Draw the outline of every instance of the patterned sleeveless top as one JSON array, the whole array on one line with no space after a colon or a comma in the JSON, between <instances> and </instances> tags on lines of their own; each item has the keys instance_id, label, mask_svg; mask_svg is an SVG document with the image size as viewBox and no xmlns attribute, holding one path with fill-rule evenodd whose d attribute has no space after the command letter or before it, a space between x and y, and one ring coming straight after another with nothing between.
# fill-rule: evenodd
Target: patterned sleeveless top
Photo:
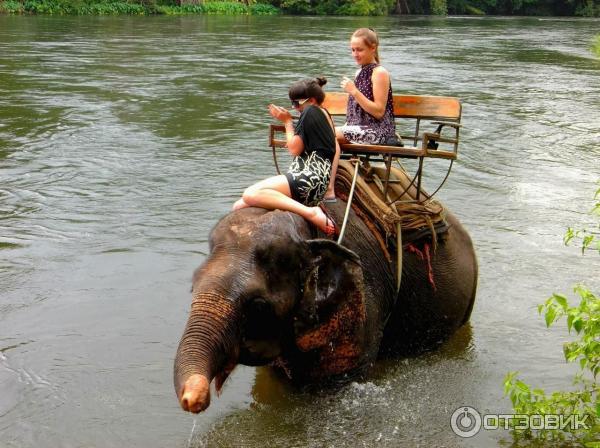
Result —
<instances>
[{"instance_id":1,"label":"patterned sleeveless top","mask_svg":"<svg viewBox=\"0 0 600 448\"><path fill-rule=\"evenodd\" d=\"M347 107L346 125L352 125L367 126L374 131L382 142L395 135L395 125L393 113L393 97L391 83L390 84L384 116L380 119L377 119L363 109L356 101L354 97L349 96ZM363 66L357 75L354 82L358 90L370 100L374 100L372 80L371 79L373 71L379 64L374 63Z\"/></svg>"}]
</instances>

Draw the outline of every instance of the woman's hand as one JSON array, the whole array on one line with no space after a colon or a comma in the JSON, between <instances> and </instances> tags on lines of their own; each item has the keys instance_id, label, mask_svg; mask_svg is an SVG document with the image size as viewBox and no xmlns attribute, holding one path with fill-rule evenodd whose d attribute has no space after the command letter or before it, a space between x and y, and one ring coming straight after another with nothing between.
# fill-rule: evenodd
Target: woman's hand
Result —
<instances>
[{"instance_id":1,"label":"woman's hand","mask_svg":"<svg viewBox=\"0 0 600 448\"><path fill-rule=\"evenodd\" d=\"M344 77L341 83L342 88L348 93L354 97L356 101L362 109L377 119L382 119L385 113L390 85L390 79L389 74L385 68L378 66L373 71L371 78L373 97L372 101L364 95L349 78Z\"/></svg>"},{"instance_id":2,"label":"woman's hand","mask_svg":"<svg viewBox=\"0 0 600 448\"><path fill-rule=\"evenodd\" d=\"M277 106L273 104L269 104L268 108L269 110L270 115L274 118L284 123L292 120L292 117L289 111L283 107Z\"/></svg>"},{"instance_id":3,"label":"woman's hand","mask_svg":"<svg viewBox=\"0 0 600 448\"><path fill-rule=\"evenodd\" d=\"M349 79L350 78L344 76L340 84L342 89L349 94L353 96L355 96L357 88L356 87L353 81Z\"/></svg>"},{"instance_id":4,"label":"woman's hand","mask_svg":"<svg viewBox=\"0 0 600 448\"><path fill-rule=\"evenodd\" d=\"M282 107L273 104L269 104L268 108L271 116L276 119L284 123L285 127L286 140L288 149L293 156L298 156L304 149L304 143L300 136L294 134L293 120L289 111Z\"/></svg>"}]
</instances>

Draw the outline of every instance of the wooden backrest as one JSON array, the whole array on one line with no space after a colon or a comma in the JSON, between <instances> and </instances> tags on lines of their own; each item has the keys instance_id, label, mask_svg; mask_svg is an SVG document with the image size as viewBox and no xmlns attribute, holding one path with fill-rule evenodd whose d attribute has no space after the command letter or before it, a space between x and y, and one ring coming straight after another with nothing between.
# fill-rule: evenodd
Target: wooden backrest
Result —
<instances>
[{"instance_id":1,"label":"wooden backrest","mask_svg":"<svg viewBox=\"0 0 600 448\"><path fill-rule=\"evenodd\" d=\"M454 97L429 96L409 95L393 95L394 111L394 116L398 118L412 118L453 121L459 122L461 117L461 104L459 99ZM323 103L323 107L327 109L331 115L345 115L348 98L348 94L337 92L328 92Z\"/></svg>"}]
</instances>

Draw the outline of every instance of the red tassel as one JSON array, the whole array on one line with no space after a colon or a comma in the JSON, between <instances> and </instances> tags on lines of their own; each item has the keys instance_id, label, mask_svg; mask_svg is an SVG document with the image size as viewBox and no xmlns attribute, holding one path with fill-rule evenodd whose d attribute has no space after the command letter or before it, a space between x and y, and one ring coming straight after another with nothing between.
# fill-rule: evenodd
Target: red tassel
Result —
<instances>
[{"instance_id":1,"label":"red tassel","mask_svg":"<svg viewBox=\"0 0 600 448\"><path fill-rule=\"evenodd\" d=\"M434 290L436 290L436 286L435 284L433 271L431 263L430 244L425 242L424 247L424 251L419 250L419 249L411 243L407 245L408 251L417 255L421 260L425 260L427 264L428 278L429 282Z\"/></svg>"}]
</instances>

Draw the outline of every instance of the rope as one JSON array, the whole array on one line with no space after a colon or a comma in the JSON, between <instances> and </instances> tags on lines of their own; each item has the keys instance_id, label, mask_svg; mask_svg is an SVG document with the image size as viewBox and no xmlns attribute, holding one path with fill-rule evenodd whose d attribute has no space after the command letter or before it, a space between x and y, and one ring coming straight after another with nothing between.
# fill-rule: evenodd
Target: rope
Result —
<instances>
[{"instance_id":1,"label":"rope","mask_svg":"<svg viewBox=\"0 0 600 448\"><path fill-rule=\"evenodd\" d=\"M399 220L396 224L397 228L396 227L397 241L397 267L396 280L397 294L400 290L401 280L402 274L403 252L402 239L401 224Z\"/></svg>"},{"instance_id":2,"label":"rope","mask_svg":"<svg viewBox=\"0 0 600 448\"><path fill-rule=\"evenodd\" d=\"M375 186L378 182L369 183L368 175L359 174L358 178L354 176L356 167L353 168L349 161L340 161L336 178L336 184L340 191L350 191L352 183L356 182L354 190L353 203L359 207L382 230L385 235L394 235L397 229L396 222L401 222L403 231L417 230L443 221L445 213L443 206L435 200L426 200L420 203L414 201L414 192L409 192L404 200L396 201L392 204L387 204L380 189ZM411 179L406 173L393 168L393 176L401 181L397 186L392 188L391 196L402 190L406 189L406 185L411 183ZM377 167L370 173L372 179L381 175ZM407 199L413 199L410 203Z\"/></svg>"},{"instance_id":3,"label":"rope","mask_svg":"<svg viewBox=\"0 0 600 448\"><path fill-rule=\"evenodd\" d=\"M347 205L344 217L342 226L339 237L337 243L341 245L344 235L350 210L353 197L355 189L356 181L358 176L360 161L361 160L357 159L356 160L355 170L352 183L348 198Z\"/></svg>"}]
</instances>

